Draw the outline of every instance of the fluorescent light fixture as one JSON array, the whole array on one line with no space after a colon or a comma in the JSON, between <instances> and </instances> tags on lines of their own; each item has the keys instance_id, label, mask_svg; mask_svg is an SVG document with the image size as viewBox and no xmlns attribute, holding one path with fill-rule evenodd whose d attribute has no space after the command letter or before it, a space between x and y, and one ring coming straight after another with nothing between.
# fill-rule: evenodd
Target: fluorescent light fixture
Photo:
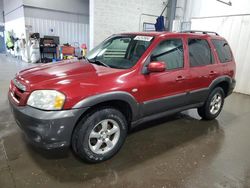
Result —
<instances>
[{"instance_id":1,"label":"fluorescent light fixture","mask_svg":"<svg viewBox=\"0 0 250 188\"><path fill-rule=\"evenodd\" d=\"M220 0L216 0L219 2L225 4L229 6L232 6L232 2L231 1L227 2Z\"/></svg>"}]
</instances>

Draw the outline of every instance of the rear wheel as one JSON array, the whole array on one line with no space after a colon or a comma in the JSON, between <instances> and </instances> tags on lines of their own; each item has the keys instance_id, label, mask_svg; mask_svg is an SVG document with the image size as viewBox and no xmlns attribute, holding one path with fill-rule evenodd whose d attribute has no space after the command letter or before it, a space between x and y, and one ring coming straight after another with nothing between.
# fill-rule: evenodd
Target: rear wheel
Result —
<instances>
[{"instance_id":1,"label":"rear wheel","mask_svg":"<svg viewBox=\"0 0 250 188\"><path fill-rule=\"evenodd\" d=\"M207 120L211 120L216 118L220 113L223 107L224 103L224 99L225 95L223 89L219 87L217 87L211 92L207 100L203 106L199 108L198 109L198 113L203 119Z\"/></svg>"},{"instance_id":2,"label":"rear wheel","mask_svg":"<svg viewBox=\"0 0 250 188\"><path fill-rule=\"evenodd\" d=\"M113 108L106 107L108 108L102 108L95 111L89 114L79 122L73 134L72 142L73 150L79 157L88 162L95 163L103 161L108 159L115 155L119 150L123 144L125 140L127 133L127 122L123 114L119 111Z\"/></svg>"}]
</instances>

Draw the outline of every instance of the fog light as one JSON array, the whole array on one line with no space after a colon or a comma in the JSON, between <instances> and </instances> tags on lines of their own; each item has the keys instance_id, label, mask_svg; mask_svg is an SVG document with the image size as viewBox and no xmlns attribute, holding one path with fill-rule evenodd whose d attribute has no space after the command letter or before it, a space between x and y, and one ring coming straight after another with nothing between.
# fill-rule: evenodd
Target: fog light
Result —
<instances>
[{"instance_id":1,"label":"fog light","mask_svg":"<svg viewBox=\"0 0 250 188\"><path fill-rule=\"evenodd\" d=\"M40 142L41 140L41 136L37 135L34 139L35 142Z\"/></svg>"}]
</instances>

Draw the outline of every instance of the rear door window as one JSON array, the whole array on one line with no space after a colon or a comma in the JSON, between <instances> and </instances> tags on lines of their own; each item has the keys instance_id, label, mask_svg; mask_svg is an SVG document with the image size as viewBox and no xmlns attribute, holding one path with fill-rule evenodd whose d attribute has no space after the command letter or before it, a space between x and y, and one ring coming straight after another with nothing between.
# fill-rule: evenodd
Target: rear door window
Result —
<instances>
[{"instance_id":1,"label":"rear door window","mask_svg":"<svg viewBox=\"0 0 250 188\"><path fill-rule=\"evenodd\" d=\"M219 59L221 63L224 63L232 61L233 57L232 56L231 50L228 43L225 40L213 39L212 42L214 46L216 49Z\"/></svg>"},{"instance_id":2,"label":"rear door window","mask_svg":"<svg viewBox=\"0 0 250 188\"><path fill-rule=\"evenodd\" d=\"M169 70L183 68L184 64L184 60L183 47L182 39L168 39L166 40L161 42L154 50L151 57L151 61L161 61L165 62L168 71Z\"/></svg>"},{"instance_id":3,"label":"rear door window","mask_svg":"<svg viewBox=\"0 0 250 188\"><path fill-rule=\"evenodd\" d=\"M202 66L208 65L213 63L213 56L209 45L207 41L208 40L203 39L199 39L193 38L188 40L189 54L189 62L191 67Z\"/></svg>"}]
</instances>

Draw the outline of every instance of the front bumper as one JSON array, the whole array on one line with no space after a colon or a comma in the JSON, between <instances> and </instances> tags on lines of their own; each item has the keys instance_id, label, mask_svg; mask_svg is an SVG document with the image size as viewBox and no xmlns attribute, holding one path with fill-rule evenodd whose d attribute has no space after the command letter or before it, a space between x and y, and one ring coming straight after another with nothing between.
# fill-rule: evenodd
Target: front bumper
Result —
<instances>
[{"instance_id":1,"label":"front bumper","mask_svg":"<svg viewBox=\"0 0 250 188\"><path fill-rule=\"evenodd\" d=\"M83 113L87 110L86 108L82 109L78 109L55 111L45 111L33 108L29 106L18 106L14 104L11 98L9 98L11 110L12 110L14 117L18 125L24 132L29 142L38 147L45 149L51 149L63 147L67 147L70 145L72 132L76 124L82 113Z\"/></svg>"}]
</instances>

